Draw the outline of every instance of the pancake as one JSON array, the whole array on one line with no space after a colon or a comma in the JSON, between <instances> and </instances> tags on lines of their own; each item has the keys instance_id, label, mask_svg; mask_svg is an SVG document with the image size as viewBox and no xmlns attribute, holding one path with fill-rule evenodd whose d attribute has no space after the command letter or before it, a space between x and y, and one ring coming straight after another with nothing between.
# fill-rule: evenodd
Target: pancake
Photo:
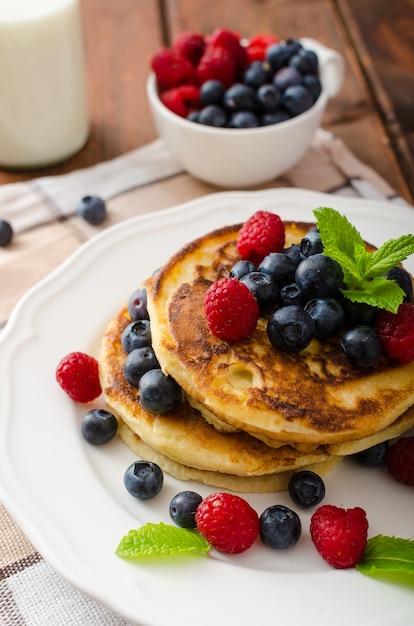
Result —
<instances>
[{"instance_id":1,"label":"pancake","mask_svg":"<svg viewBox=\"0 0 414 626\"><path fill-rule=\"evenodd\" d=\"M138 390L129 384L124 377L123 367L126 355L121 343L121 336L124 329L131 321L124 307L109 324L103 339L99 362L100 378L107 406L138 438L155 452L164 456L171 462L205 472L210 472L243 477L254 477L267 476L318 464L330 465L330 455L323 446L314 447L309 451L299 451L286 444L271 448L261 441L245 432L226 433L218 430L204 419L201 414L184 399L175 410L163 415L158 415L145 409L138 400Z\"/></svg>"},{"instance_id":2,"label":"pancake","mask_svg":"<svg viewBox=\"0 0 414 626\"><path fill-rule=\"evenodd\" d=\"M414 362L405 365L382 357L378 365L368 370L353 369L340 349L339 338L321 341L315 339L301 353L289 354L276 350L269 342L266 329L267 320L261 316L254 332L246 339L232 345L215 337L209 332L204 316L203 303L205 292L213 281L229 274L229 270L239 258L236 243L240 224L216 230L191 242L180 250L147 282L148 308L151 321L153 347L164 372L174 378L207 420L213 416L231 428L246 432L271 446L272 442L324 446L358 441L372 436L390 426L414 405ZM299 241L310 228L310 224L286 222L286 245Z\"/></svg>"},{"instance_id":3,"label":"pancake","mask_svg":"<svg viewBox=\"0 0 414 626\"><path fill-rule=\"evenodd\" d=\"M184 465L155 450L148 445L121 420L118 420L118 431L121 438L130 449L140 458L157 463L166 473L180 480L187 481L194 481L221 489L247 493L257 493L276 492L286 490L293 471L285 471L272 474L266 474L258 476L240 476L229 474L223 472L202 470ZM325 460L301 469L308 469L322 476L332 469L341 459L341 457L329 456Z\"/></svg>"}]
</instances>

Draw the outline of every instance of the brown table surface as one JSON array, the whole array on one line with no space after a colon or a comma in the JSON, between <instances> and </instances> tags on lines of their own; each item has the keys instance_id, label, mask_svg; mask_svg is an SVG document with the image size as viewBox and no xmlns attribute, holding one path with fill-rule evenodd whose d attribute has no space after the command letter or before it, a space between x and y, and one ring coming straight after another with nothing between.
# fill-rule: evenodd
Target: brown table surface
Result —
<instances>
[{"instance_id":1,"label":"brown table surface","mask_svg":"<svg viewBox=\"0 0 414 626\"><path fill-rule=\"evenodd\" d=\"M301 0L222 0L218 2L197 0L81 0L84 24L91 131L89 140L81 151L62 164L34 171L0 171L0 184L27 180L39 176L64 173L110 159L149 142L156 137L145 93L145 84L151 55L162 45L169 45L178 32L185 29L208 33L218 26L234 29L246 37L261 32L273 32L284 38L306 36L313 37L342 53L346 62L346 78L339 96L329 103L323 126L340 137L359 158L382 175L397 192L412 203L414 196L414 71L414 0Z\"/></svg>"}]
</instances>

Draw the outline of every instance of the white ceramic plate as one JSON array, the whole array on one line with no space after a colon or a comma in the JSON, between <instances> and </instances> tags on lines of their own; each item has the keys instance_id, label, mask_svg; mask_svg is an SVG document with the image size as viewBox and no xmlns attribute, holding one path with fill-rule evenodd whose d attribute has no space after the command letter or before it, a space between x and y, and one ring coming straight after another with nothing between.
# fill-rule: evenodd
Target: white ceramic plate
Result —
<instances>
[{"instance_id":1,"label":"white ceramic plate","mask_svg":"<svg viewBox=\"0 0 414 626\"><path fill-rule=\"evenodd\" d=\"M79 421L86 408L71 402L54 381L55 368L60 358L70 351L80 350L97 355L104 327L142 280L165 261L181 244L220 225L242 221L258 209L274 210L284 218L312 220L312 210L319 206L331 206L347 214L366 239L376 244L414 230L414 210L379 203L344 198L291 189L255 192L226 192L208 196L181 206L121 223L97 236L25 296L15 310L3 334L0 349L0 497L30 539L55 570L74 585L129 620L144 626L207 626L233 623L239 626L263 626L280 621L319 626L406 626L414 621L413 589L365 577L354 570L341 571L330 568L318 555L309 538L310 512L299 512L303 526L302 538L294 548L277 552L258 544L240 556L224 556L212 550L208 556L133 563L119 559L114 552L119 541L129 530L149 521L169 523L168 506L172 496L184 488L194 488L204 495L215 490L166 477L164 490L156 499L142 503L129 496L123 485L123 473L135 456L117 439L98 449L81 441ZM347 460L326 475L326 502L346 507L361 506L367 511L371 537L380 533L413 538L414 501L411 489L397 483L382 469L364 469ZM286 493L246 496L259 513L273 503L292 505ZM406 265L414 272L413 257Z\"/></svg>"}]
</instances>

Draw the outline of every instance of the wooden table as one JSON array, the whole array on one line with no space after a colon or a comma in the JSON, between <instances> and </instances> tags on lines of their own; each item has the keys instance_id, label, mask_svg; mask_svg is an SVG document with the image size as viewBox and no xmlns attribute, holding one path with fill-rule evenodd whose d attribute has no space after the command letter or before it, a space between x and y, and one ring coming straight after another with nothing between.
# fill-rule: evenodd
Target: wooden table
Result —
<instances>
[{"instance_id":1,"label":"wooden table","mask_svg":"<svg viewBox=\"0 0 414 626\"><path fill-rule=\"evenodd\" d=\"M151 55L163 45L169 45L178 32L186 28L207 34L219 26L230 28L247 37L260 32L272 32L284 37L312 36L343 54L346 62L346 78L339 96L329 104L323 123L324 127L340 137L360 159L380 173L400 195L414 202L414 71L414 0L285 0L223 0L219 2L198 0L81 0L84 24L91 130L91 135L86 145L79 153L60 165L35 171L0 171L0 183L23 181L38 176L64 173L112 158L147 143L156 137L145 94L145 85Z\"/></svg>"}]
</instances>

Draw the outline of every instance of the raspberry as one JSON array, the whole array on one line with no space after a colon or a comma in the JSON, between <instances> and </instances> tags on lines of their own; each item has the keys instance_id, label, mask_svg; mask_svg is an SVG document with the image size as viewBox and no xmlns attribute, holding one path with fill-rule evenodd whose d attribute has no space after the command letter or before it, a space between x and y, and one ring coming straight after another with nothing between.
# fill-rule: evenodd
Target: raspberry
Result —
<instances>
[{"instance_id":1,"label":"raspberry","mask_svg":"<svg viewBox=\"0 0 414 626\"><path fill-rule=\"evenodd\" d=\"M402 363L408 363L414 360L414 304L406 303L402 302L396 314L390 312L385 310L381 310L377 317L375 329L383 351L385 355Z\"/></svg>"},{"instance_id":2,"label":"raspberry","mask_svg":"<svg viewBox=\"0 0 414 626\"><path fill-rule=\"evenodd\" d=\"M365 511L359 507L345 509L330 505L323 505L315 511L311 518L310 529L311 538L319 554L334 568L341 569L353 567L363 556L367 542L368 523Z\"/></svg>"},{"instance_id":3,"label":"raspberry","mask_svg":"<svg viewBox=\"0 0 414 626\"><path fill-rule=\"evenodd\" d=\"M181 55L175 50L164 48L154 54L151 60L151 66L155 74L158 86L161 91L187 83L194 83L195 77L195 71L194 67L190 61Z\"/></svg>"},{"instance_id":4,"label":"raspberry","mask_svg":"<svg viewBox=\"0 0 414 626\"><path fill-rule=\"evenodd\" d=\"M180 85L180 86L165 90L160 94L160 98L163 104L174 113L182 117L187 117L190 112L196 110L199 104L199 88L193 85Z\"/></svg>"},{"instance_id":5,"label":"raspberry","mask_svg":"<svg viewBox=\"0 0 414 626\"><path fill-rule=\"evenodd\" d=\"M196 73L197 81L199 85L203 84L206 80L217 80L222 83L225 89L231 86L234 81L235 73L235 62L228 50L219 46L207 46L207 47L196 69Z\"/></svg>"},{"instance_id":6,"label":"raspberry","mask_svg":"<svg viewBox=\"0 0 414 626\"><path fill-rule=\"evenodd\" d=\"M242 340L252 333L256 326L259 315L259 307L255 298L246 285L234 278L225 277L212 284L206 292L204 300L204 310L209 330L214 336L232 343Z\"/></svg>"},{"instance_id":7,"label":"raspberry","mask_svg":"<svg viewBox=\"0 0 414 626\"><path fill-rule=\"evenodd\" d=\"M102 390L100 385L98 363L95 358L82 352L72 352L63 357L56 368L56 379L60 386L69 396L72 400L82 403L86 403L92 401L100 395Z\"/></svg>"},{"instance_id":8,"label":"raspberry","mask_svg":"<svg viewBox=\"0 0 414 626\"><path fill-rule=\"evenodd\" d=\"M205 41L203 35L189 31L183 31L176 36L172 48L178 52L182 56L186 58L195 66L197 65L205 49Z\"/></svg>"},{"instance_id":9,"label":"raspberry","mask_svg":"<svg viewBox=\"0 0 414 626\"><path fill-rule=\"evenodd\" d=\"M247 53L250 63L254 61L261 61L265 60L266 51L269 46L279 42L279 38L273 35L269 34L259 34L252 37L248 42L246 48Z\"/></svg>"},{"instance_id":10,"label":"raspberry","mask_svg":"<svg viewBox=\"0 0 414 626\"><path fill-rule=\"evenodd\" d=\"M399 439L389 447L386 456L386 463L388 470L395 479L403 484L414 486L414 436L407 436Z\"/></svg>"},{"instance_id":11,"label":"raspberry","mask_svg":"<svg viewBox=\"0 0 414 626\"><path fill-rule=\"evenodd\" d=\"M244 224L239 232L237 246L239 253L244 260L248 260L257 265L271 252L279 252L283 250L285 239L285 228L283 223L279 216L270 212L262 211L256 211Z\"/></svg>"},{"instance_id":12,"label":"raspberry","mask_svg":"<svg viewBox=\"0 0 414 626\"><path fill-rule=\"evenodd\" d=\"M218 47L225 48L229 53L235 64L236 70L238 70L239 78L243 75L239 73L242 72L247 68L249 61L246 49L240 44L240 36L239 34L229 30L221 28L217 28L209 37L209 44L214 47Z\"/></svg>"},{"instance_id":13,"label":"raspberry","mask_svg":"<svg viewBox=\"0 0 414 626\"><path fill-rule=\"evenodd\" d=\"M247 501L239 496L227 493L218 492L209 495L198 506L195 517L196 527L209 543L219 551L232 554L242 553L252 546L259 534L260 526L258 514Z\"/></svg>"}]
</instances>

